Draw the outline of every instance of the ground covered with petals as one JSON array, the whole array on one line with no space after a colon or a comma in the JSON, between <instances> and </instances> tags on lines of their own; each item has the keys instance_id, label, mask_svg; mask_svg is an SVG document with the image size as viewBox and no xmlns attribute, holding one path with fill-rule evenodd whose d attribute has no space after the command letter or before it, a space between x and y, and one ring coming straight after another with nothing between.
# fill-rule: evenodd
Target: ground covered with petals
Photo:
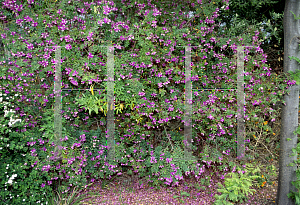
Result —
<instances>
[{"instance_id":1,"label":"ground covered with petals","mask_svg":"<svg viewBox=\"0 0 300 205\"><path fill-rule=\"evenodd\" d=\"M196 181L195 177L185 177L177 187L167 187L161 186L157 188L149 186L146 180L135 178L136 177L124 176L120 177L114 180L103 188L101 187L102 182L100 181L96 182L88 189L80 194L90 191L95 192L101 196L88 198L80 203L85 204L110 204L115 205L119 204L121 205L126 204L130 205L133 204L142 205L155 204L159 205L174 204L190 204L199 205L204 204L211 205L215 200L214 196L217 192L217 182L224 184L224 179L220 179L220 176L213 175L211 178L211 183L207 186L202 186L200 180ZM239 202L233 204L248 205L252 204L263 205L268 205L275 204L278 182L278 161L273 161L272 164L277 168L277 176L271 179L276 182L271 185L267 184L264 186L257 187L253 186L251 188L257 190L253 195L249 195L249 200L245 202ZM211 168L207 168L201 177L210 176L210 173L215 171ZM143 186L140 186L140 181L143 181ZM269 161L267 165L270 165ZM263 162L262 164L267 162Z\"/></svg>"}]
</instances>

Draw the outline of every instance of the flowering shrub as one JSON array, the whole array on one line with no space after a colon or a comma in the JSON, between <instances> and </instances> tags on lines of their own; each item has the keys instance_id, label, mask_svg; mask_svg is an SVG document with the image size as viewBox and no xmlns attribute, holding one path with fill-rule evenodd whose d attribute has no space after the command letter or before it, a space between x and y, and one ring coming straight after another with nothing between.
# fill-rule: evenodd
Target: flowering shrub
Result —
<instances>
[{"instance_id":1,"label":"flowering shrub","mask_svg":"<svg viewBox=\"0 0 300 205\"><path fill-rule=\"evenodd\" d=\"M14 99L16 113L21 118L21 122L16 122L9 133L7 127L1 127L0 132L6 135L0 142L1 158L7 163L0 163L1 178L7 173L7 182L13 174L20 185L1 182L1 200L10 204L26 201L45 203L44 192L49 193L53 189L65 193L74 185L84 187L98 178L108 178L131 170L130 166L142 176L148 176L150 181L159 184L158 179L168 185L177 185L179 180L192 173L198 176L203 172L203 163L220 162L222 153L236 145L234 127L236 114L233 106L237 100L231 92L211 93L207 96L202 92L192 94L203 98L201 103L193 96L194 111L191 118L199 124L193 126L193 154L202 157L202 162L180 160L183 154L183 135L175 134L175 130L182 122L184 103L184 88L185 76L183 68L185 59L179 56L184 54L184 50L175 47L179 45L200 45L198 50L192 49L192 75L193 87L223 87L236 88L236 59L230 59L237 51L237 45L253 45L252 49L245 47L245 76L246 112L245 121L259 121L259 128L263 128L266 133L272 129L267 125L262 123L265 119L274 121L277 113L269 106L280 100L286 86L294 83L282 76L274 76L266 64L266 57L259 45L259 32L251 29L241 36L232 38L226 36L222 39L214 33L220 5L228 9L227 2L217 1L203 5L201 0L196 3L187 3L194 12L194 21L181 11L175 10L178 17L172 17L160 8L164 8L159 1L156 5L123 1L115 3L113 1L81 2L61 1L59 5L54 2L32 0L19 4L9 1L3 3L4 10L2 15L14 21L17 26L7 28L1 37L12 56L1 63L1 90L7 95L20 94ZM116 96L115 100L118 113L116 136L116 161L107 163L106 158L105 134L106 91L92 91L95 86L106 88L107 62L106 50L97 45L111 42L115 47L115 72L118 80L115 85ZM63 114L62 144L63 148L62 159L57 160L52 156L55 147L53 129L53 106L54 100L53 87L55 64L55 45L61 45L62 87L68 89L90 87L91 91L82 96L62 92ZM201 140L195 133L207 138L208 143L219 147L213 154L207 150L196 150ZM137 13L130 21L125 19L125 13ZM95 118L99 129L89 130ZM171 26L166 25L169 17L174 21ZM1 117L1 123L8 124L8 119ZM257 130L253 130L246 134L250 138ZM254 122L246 125L253 128ZM99 115L93 116L100 110Z\"/></svg>"}]
</instances>

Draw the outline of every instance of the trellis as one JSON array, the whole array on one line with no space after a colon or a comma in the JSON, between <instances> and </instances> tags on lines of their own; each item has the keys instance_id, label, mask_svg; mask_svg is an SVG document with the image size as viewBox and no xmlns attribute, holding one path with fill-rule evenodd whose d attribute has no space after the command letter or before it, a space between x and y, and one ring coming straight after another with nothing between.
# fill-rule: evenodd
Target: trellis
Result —
<instances>
[{"instance_id":1,"label":"trellis","mask_svg":"<svg viewBox=\"0 0 300 205\"><path fill-rule=\"evenodd\" d=\"M243 76L244 70L244 56L243 47L253 47L251 46L238 46L237 53L237 89L228 89L230 90L238 90L237 97L238 108L237 123L237 145L238 143L236 157L242 159L244 158L245 152L244 144L245 138L244 112L241 112L245 105L244 80ZM192 155L191 154L192 125L191 121L192 107L192 90L200 90L198 89L192 89L191 78L191 47L199 47L197 46L177 46L180 47L185 47L185 85L185 107L184 142L185 146L184 151L185 155L184 159L180 158L180 160L191 160ZM114 120L114 61L113 46L108 46L107 54L108 58L107 67L108 78L107 97L107 120L108 148L108 160L115 160L115 146L114 131L115 127ZM55 98L60 100L55 101L55 110L54 117L55 115L54 125L56 146L56 150L60 155L61 146L61 142L60 140L62 136L61 114L62 98L60 94L62 90L71 90L69 89L61 89L61 69L60 64L61 60L60 50L61 46L56 46L55 53L56 64L55 77ZM223 88L216 88L214 89L201 89L204 90L227 90ZM102 89L94 89L97 90L104 90Z\"/></svg>"}]
</instances>

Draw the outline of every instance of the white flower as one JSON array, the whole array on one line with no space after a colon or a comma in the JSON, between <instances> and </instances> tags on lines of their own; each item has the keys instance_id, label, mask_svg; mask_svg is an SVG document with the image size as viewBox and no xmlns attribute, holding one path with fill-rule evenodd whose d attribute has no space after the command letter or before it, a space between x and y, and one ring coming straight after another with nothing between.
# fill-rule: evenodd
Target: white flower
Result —
<instances>
[{"instance_id":1,"label":"white flower","mask_svg":"<svg viewBox=\"0 0 300 205\"><path fill-rule=\"evenodd\" d=\"M12 180L10 178L8 181L9 184L12 184Z\"/></svg>"}]
</instances>

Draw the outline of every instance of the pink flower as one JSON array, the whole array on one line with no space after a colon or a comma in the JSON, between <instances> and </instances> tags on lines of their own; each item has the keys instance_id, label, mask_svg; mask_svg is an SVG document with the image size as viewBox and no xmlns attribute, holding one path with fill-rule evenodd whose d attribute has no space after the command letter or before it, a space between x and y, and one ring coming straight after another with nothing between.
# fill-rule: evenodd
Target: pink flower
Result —
<instances>
[{"instance_id":1,"label":"pink flower","mask_svg":"<svg viewBox=\"0 0 300 205\"><path fill-rule=\"evenodd\" d=\"M144 96L146 94L143 92L139 92L139 96Z\"/></svg>"},{"instance_id":2,"label":"pink flower","mask_svg":"<svg viewBox=\"0 0 300 205\"><path fill-rule=\"evenodd\" d=\"M166 158L167 163L168 162L171 162L172 160L172 158Z\"/></svg>"},{"instance_id":3,"label":"pink flower","mask_svg":"<svg viewBox=\"0 0 300 205\"><path fill-rule=\"evenodd\" d=\"M33 27L37 27L38 23L33 21L32 24Z\"/></svg>"},{"instance_id":4,"label":"pink flower","mask_svg":"<svg viewBox=\"0 0 300 205\"><path fill-rule=\"evenodd\" d=\"M34 48L33 45L34 44L28 44L27 47L30 51L31 50Z\"/></svg>"},{"instance_id":5,"label":"pink flower","mask_svg":"<svg viewBox=\"0 0 300 205\"><path fill-rule=\"evenodd\" d=\"M20 27L22 25L23 19L17 19L16 21L16 25L17 23Z\"/></svg>"},{"instance_id":6,"label":"pink flower","mask_svg":"<svg viewBox=\"0 0 300 205\"><path fill-rule=\"evenodd\" d=\"M89 41L93 40L92 35L93 37L93 32L89 32L89 35L87 37L88 41Z\"/></svg>"},{"instance_id":7,"label":"pink flower","mask_svg":"<svg viewBox=\"0 0 300 205\"><path fill-rule=\"evenodd\" d=\"M91 58L93 58L94 54L93 56L90 52L88 55L89 60Z\"/></svg>"},{"instance_id":8,"label":"pink flower","mask_svg":"<svg viewBox=\"0 0 300 205\"><path fill-rule=\"evenodd\" d=\"M72 49L72 48L71 44L68 44L64 47L68 50Z\"/></svg>"}]
</instances>

